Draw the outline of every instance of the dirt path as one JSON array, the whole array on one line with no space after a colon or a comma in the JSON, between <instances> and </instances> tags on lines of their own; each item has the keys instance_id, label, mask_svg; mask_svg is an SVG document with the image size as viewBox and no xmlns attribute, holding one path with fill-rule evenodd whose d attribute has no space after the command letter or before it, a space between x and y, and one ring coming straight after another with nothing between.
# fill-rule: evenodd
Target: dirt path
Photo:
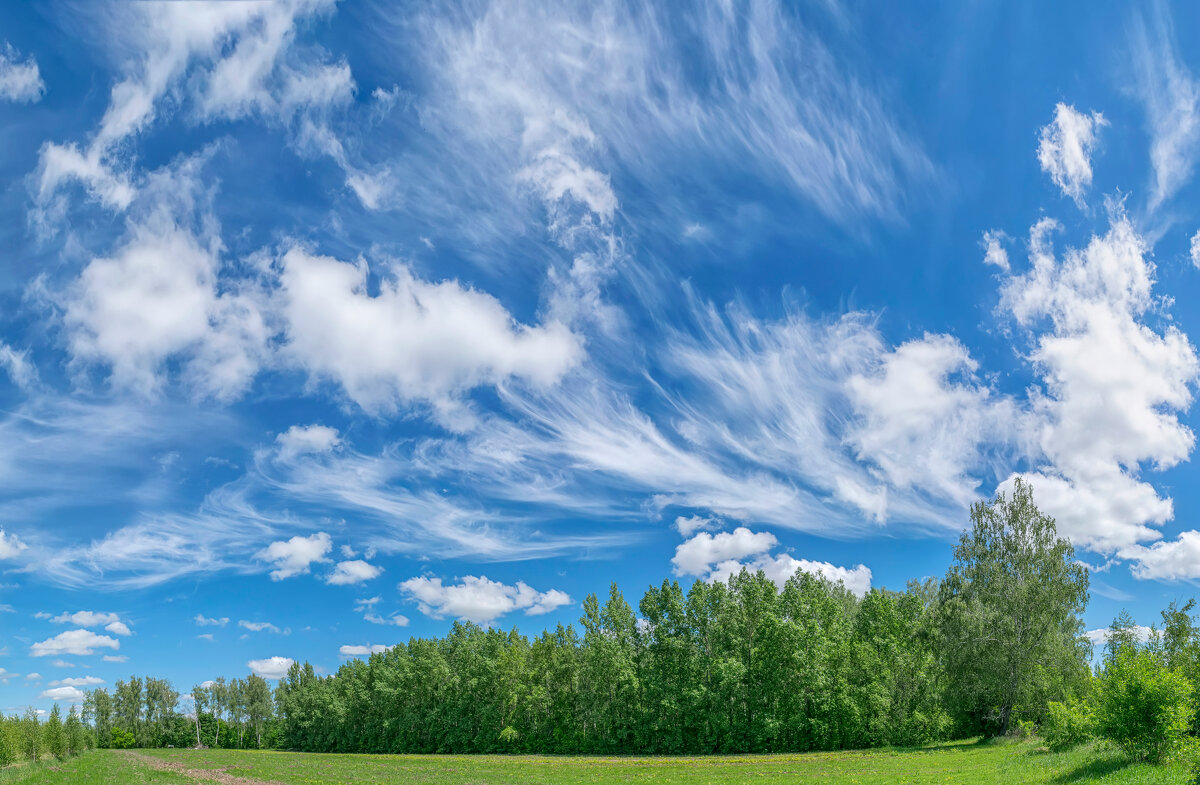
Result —
<instances>
[{"instance_id":1,"label":"dirt path","mask_svg":"<svg viewBox=\"0 0 1200 785\"><path fill-rule=\"evenodd\" d=\"M124 751L125 756L137 762L159 770L168 770L198 780L218 783L222 785L285 785L277 781L241 777L230 774L226 768L192 768L182 763L167 761L156 757L144 755L133 751Z\"/></svg>"}]
</instances>

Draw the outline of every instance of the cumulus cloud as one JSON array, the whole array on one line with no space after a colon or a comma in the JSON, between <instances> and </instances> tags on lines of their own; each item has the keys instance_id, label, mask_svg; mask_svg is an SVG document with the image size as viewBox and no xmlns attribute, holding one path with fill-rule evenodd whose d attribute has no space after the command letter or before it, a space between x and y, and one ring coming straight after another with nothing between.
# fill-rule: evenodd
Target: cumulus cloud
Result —
<instances>
[{"instance_id":1,"label":"cumulus cloud","mask_svg":"<svg viewBox=\"0 0 1200 785\"><path fill-rule=\"evenodd\" d=\"M1147 324L1147 316L1157 305L1152 293L1155 269L1145 242L1119 207L1112 207L1108 231L1057 257L1048 238L1057 225L1045 218L1030 231L1030 270L1009 278L1002 286L1001 309L1030 331L1031 347L1028 357L1043 383L1031 394L1027 436L1040 460L1027 475L1041 508L1057 519L1060 530L1078 544L1105 553L1161 537L1154 527L1173 517L1173 503L1138 475L1142 464L1164 470L1186 459L1195 444L1194 433L1179 420L1178 412L1188 409L1200 370L1200 361L1187 336L1173 323L1156 330Z\"/></svg>"},{"instance_id":2,"label":"cumulus cloud","mask_svg":"<svg viewBox=\"0 0 1200 785\"><path fill-rule=\"evenodd\" d=\"M293 659L281 656L273 656L268 658L247 661L247 666L253 673L263 678L273 680L283 678L294 661Z\"/></svg>"},{"instance_id":3,"label":"cumulus cloud","mask_svg":"<svg viewBox=\"0 0 1200 785\"><path fill-rule=\"evenodd\" d=\"M679 534L684 537L689 537L698 531L720 528L720 522L715 519L695 515L686 517L682 516L677 517L674 523L674 527Z\"/></svg>"},{"instance_id":4,"label":"cumulus cloud","mask_svg":"<svg viewBox=\"0 0 1200 785\"><path fill-rule=\"evenodd\" d=\"M54 623L67 623L82 627L88 627L101 626L114 623L119 621L119 616L114 613L106 612L78 611L73 613L63 613L50 619Z\"/></svg>"},{"instance_id":5,"label":"cumulus cloud","mask_svg":"<svg viewBox=\"0 0 1200 785\"><path fill-rule=\"evenodd\" d=\"M1200 579L1200 531L1190 530L1180 533L1176 540L1156 542L1149 546L1132 545L1122 549L1120 555L1135 562L1131 569L1134 576L1143 579L1174 580L1193 580Z\"/></svg>"},{"instance_id":6,"label":"cumulus cloud","mask_svg":"<svg viewBox=\"0 0 1200 785\"><path fill-rule=\"evenodd\" d=\"M706 577L707 581L725 581L745 568L753 572L761 571L782 590L785 584L799 571L823 578L833 583L841 583L851 592L860 597L866 594L871 588L872 573L869 568L861 564L848 568L834 565L828 562L820 562L794 558L786 554L770 555L764 554L752 560L741 562L732 559L716 563Z\"/></svg>"},{"instance_id":7,"label":"cumulus cloud","mask_svg":"<svg viewBox=\"0 0 1200 785\"><path fill-rule=\"evenodd\" d=\"M126 623L119 621L115 621L105 625L104 629L107 631L117 635L128 636L132 634L132 632Z\"/></svg>"},{"instance_id":8,"label":"cumulus cloud","mask_svg":"<svg viewBox=\"0 0 1200 785\"><path fill-rule=\"evenodd\" d=\"M408 579L399 585L400 590L417 603L422 613L437 618L448 616L484 624L515 610L523 610L526 615L541 615L572 602L567 593L553 589L541 593L519 580L514 586L491 580L484 576L466 576L457 584L444 585L441 578L421 576Z\"/></svg>"},{"instance_id":9,"label":"cumulus cloud","mask_svg":"<svg viewBox=\"0 0 1200 785\"><path fill-rule=\"evenodd\" d=\"M379 644L373 645L342 645L339 649L339 654L343 657L356 657L367 656L371 654L384 652L393 647Z\"/></svg>"},{"instance_id":10,"label":"cumulus cloud","mask_svg":"<svg viewBox=\"0 0 1200 785\"><path fill-rule=\"evenodd\" d=\"M582 357L581 341L559 322L534 327L518 324L494 297L451 281L433 283L419 279L407 268L396 264L373 297L368 291L366 262L347 263L292 248L283 256L281 282L288 352L292 359L315 378L334 380L352 400L370 412L392 412L409 402L425 402L448 414L457 410L456 397L467 389L516 377L542 387L554 383Z\"/></svg>"},{"instance_id":11,"label":"cumulus cloud","mask_svg":"<svg viewBox=\"0 0 1200 785\"><path fill-rule=\"evenodd\" d=\"M63 686L45 690L41 693L40 697L56 701L61 701L73 703L82 703L86 697L83 691L74 686Z\"/></svg>"},{"instance_id":12,"label":"cumulus cloud","mask_svg":"<svg viewBox=\"0 0 1200 785\"><path fill-rule=\"evenodd\" d=\"M1084 194L1092 182L1091 156L1096 142L1096 133L1108 123L1100 113L1082 114L1073 107L1059 102L1056 107L1054 120L1042 129L1038 150L1038 159L1042 168L1065 195L1073 199L1081 207L1084 202Z\"/></svg>"},{"instance_id":13,"label":"cumulus cloud","mask_svg":"<svg viewBox=\"0 0 1200 785\"><path fill-rule=\"evenodd\" d=\"M105 680L92 676L74 677L50 681L49 687L62 686L84 687L103 684Z\"/></svg>"},{"instance_id":14,"label":"cumulus cloud","mask_svg":"<svg viewBox=\"0 0 1200 785\"><path fill-rule=\"evenodd\" d=\"M84 656L93 654L99 648L120 649L119 641L111 637L102 635L83 629L77 629L64 632L44 641L35 643L31 646L30 655L36 657L70 655Z\"/></svg>"},{"instance_id":15,"label":"cumulus cloud","mask_svg":"<svg viewBox=\"0 0 1200 785\"><path fill-rule=\"evenodd\" d=\"M737 560L748 556L767 552L777 544L775 536L768 532L754 532L744 527L738 527L732 532L721 532L714 535L706 532L701 532L677 547L672 562L676 575L704 575L712 564L729 560Z\"/></svg>"},{"instance_id":16,"label":"cumulus cloud","mask_svg":"<svg viewBox=\"0 0 1200 785\"><path fill-rule=\"evenodd\" d=\"M5 43L0 49L0 100L19 102L37 102L42 96L45 89L37 63L32 57L22 60L19 53L9 44Z\"/></svg>"},{"instance_id":17,"label":"cumulus cloud","mask_svg":"<svg viewBox=\"0 0 1200 785\"><path fill-rule=\"evenodd\" d=\"M330 561L325 557L330 551L333 545L330 536L322 531L307 537L297 535L285 541L277 541L255 554L255 558L274 563L275 569L270 572L271 579L276 581L308 573L313 563Z\"/></svg>"},{"instance_id":18,"label":"cumulus cloud","mask_svg":"<svg viewBox=\"0 0 1200 785\"><path fill-rule=\"evenodd\" d=\"M367 611L364 615L364 620L374 624L399 626L401 627L408 626L410 620L405 616L398 613L394 613L386 617Z\"/></svg>"},{"instance_id":19,"label":"cumulus cloud","mask_svg":"<svg viewBox=\"0 0 1200 785\"><path fill-rule=\"evenodd\" d=\"M375 578L383 572L382 568L361 560L349 560L336 563L334 572L325 580L330 585L348 585L361 583Z\"/></svg>"}]
</instances>

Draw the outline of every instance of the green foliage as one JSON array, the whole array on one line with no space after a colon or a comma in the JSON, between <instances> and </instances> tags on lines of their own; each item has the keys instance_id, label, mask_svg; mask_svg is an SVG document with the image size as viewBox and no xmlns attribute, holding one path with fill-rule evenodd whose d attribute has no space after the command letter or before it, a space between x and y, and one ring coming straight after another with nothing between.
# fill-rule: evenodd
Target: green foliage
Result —
<instances>
[{"instance_id":1,"label":"green foliage","mask_svg":"<svg viewBox=\"0 0 1200 785\"><path fill-rule=\"evenodd\" d=\"M1023 710L1030 720L1041 720L1048 702L1071 696L1087 677L1089 648L1083 636L1080 615L1088 600L1088 571L1077 563L1070 542L1057 536L1054 520L1036 509L1030 487L1018 478L1010 496L1000 492L991 503L979 502L971 508L972 527L962 535L953 564L941 586L939 647L946 672L950 705L965 731L1005 734L1015 713Z\"/></svg>"},{"instance_id":2,"label":"green foliage","mask_svg":"<svg viewBox=\"0 0 1200 785\"><path fill-rule=\"evenodd\" d=\"M1192 701L1194 686L1178 671L1168 667L1163 657L1157 652L1127 646L1119 649L1107 664L1096 685L1096 719L1099 732L1138 759L1160 761L1175 751L1182 741L1193 719L1194 707Z\"/></svg>"},{"instance_id":3,"label":"green foliage","mask_svg":"<svg viewBox=\"0 0 1200 785\"><path fill-rule=\"evenodd\" d=\"M136 744L136 738L134 734L117 727L111 728L111 736L110 747L114 749L128 749L133 748Z\"/></svg>"},{"instance_id":4,"label":"green foliage","mask_svg":"<svg viewBox=\"0 0 1200 785\"><path fill-rule=\"evenodd\" d=\"M48 752L58 758L64 758L67 753L67 740L61 717L61 711L58 704L54 704L46 722L43 726L43 748Z\"/></svg>"},{"instance_id":5,"label":"green foliage","mask_svg":"<svg viewBox=\"0 0 1200 785\"><path fill-rule=\"evenodd\" d=\"M1051 750L1062 750L1076 746L1093 738L1096 731L1096 721L1091 707L1087 702L1073 698L1065 702L1049 702L1047 709L1047 715L1041 727L1041 733Z\"/></svg>"}]
</instances>

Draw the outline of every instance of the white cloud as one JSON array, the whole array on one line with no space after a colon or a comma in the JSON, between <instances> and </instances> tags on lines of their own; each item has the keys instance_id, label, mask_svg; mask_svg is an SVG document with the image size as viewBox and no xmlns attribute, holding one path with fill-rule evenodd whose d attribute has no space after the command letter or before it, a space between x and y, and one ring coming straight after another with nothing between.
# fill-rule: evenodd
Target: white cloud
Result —
<instances>
[{"instance_id":1,"label":"white cloud","mask_svg":"<svg viewBox=\"0 0 1200 785\"><path fill-rule=\"evenodd\" d=\"M128 661L128 656L124 655L103 655L101 661L115 663L124 663Z\"/></svg>"},{"instance_id":2,"label":"white cloud","mask_svg":"<svg viewBox=\"0 0 1200 785\"><path fill-rule=\"evenodd\" d=\"M371 612L366 612L364 615L364 620L374 624L399 626L402 627L408 626L410 620L405 616L398 613L394 613L386 617L383 617Z\"/></svg>"},{"instance_id":3,"label":"white cloud","mask_svg":"<svg viewBox=\"0 0 1200 785\"><path fill-rule=\"evenodd\" d=\"M1135 16L1131 31L1131 45L1135 82L1133 94L1144 103L1151 138L1150 157L1153 170L1148 207L1152 211L1176 193L1191 177L1200 140L1200 87L1177 52L1169 12L1164 5L1156 5L1151 13L1149 28L1141 16Z\"/></svg>"},{"instance_id":4,"label":"white cloud","mask_svg":"<svg viewBox=\"0 0 1200 785\"><path fill-rule=\"evenodd\" d=\"M120 621L116 621L105 626L105 630L114 634L124 636L128 636L132 634L131 630L126 623Z\"/></svg>"},{"instance_id":5,"label":"white cloud","mask_svg":"<svg viewBox=\"0 0 1200 785\"><path fill-rule=\"evenodd\" d=\"M114 623L119 621L119 617L116 613L105 612L80 611L72 613L63 613L51 619L52 623L67 623L82 627L95 627Z\"/></svg>"},{"instance_id":6,"label":"white cloud","mask_svg":"<svg viewBox=\"0 0 1200 785\"><path fill-rule=\"evenodd\" d=\"M204 634L199 634L195 637L198 639L206 640L211 642L215 640L214 634L210 633L202 633Z\"/></svg>"},{"instance_id":7,"label":"white cloud","mask_svg":"<svg viewBox=\"0 0 1200 785\"><path fill-rule=\"evenodd\" d=\"M210 618L203 616L203 614L198 614L194 617L194 621L197 626L216 626L223 627L227 625L230 620L228 617Z\"/></svg>"},{"instance_id":8,"label":"white cloud","mask_svg":"<svg viewBox=\"0 0 1200 785\"><path fill-rule=\"evenodd\" d=\"M802 559L796 559L786 554L772 556L765 554L744 563L733 559L716 563L706 577L708 581L725 581L745 568L753 572L761 571L782 590L787 581L800 571L834 582L842 582L849 591L860 597L870 591L872 571L861 563L852 568L840 567L827 562L818 562Z\"/></svg>"},{"instance_id":9,"label":"white cloud","mask_svg":"<svg viewBox=\"0 0 1200 785\"><path fill-rule=\"evenodd\" d=\"M0 560L5 559L11 559L17 557L22 551L26 550L27 546L24 542L15 535L6 533L4 529L0 528Z\"/></svg>"},{"instance_id":10,"label":"white cloud","mask_svg":"<svg viewBox=\"0 0 1200 785\"><path fill-rule=\"evenodd\" d=\"M238 620L238 626L253 632L257 632L266 631L274 633L282 633L285 632L275 625L269 622L253 622L245 620Z\"/></svg>"},{"instance_id":11,"label":"white cloud","mask_svg":"<svg viewBox=\"0 0 1200 785\"><path fill-rule=\"evenodd\" d=\"M361 583L375 578L383 572L382 568L361 560L350 560L338 562L333 573L326 579L326 583L333 585L347 585Z\"/></svg>"},{"instance_id":12,"label":"white cloud","mask_svg":"<svg viewBox=\"0 0 1200 785\"><path fill-rule=\"evenodd\" d=\"M698 531L715 529L721 527L720 521L710 518L695 515L687 517L678 516L674 523L674 527L679 534L684 537L689 537Z\"/></svg>"},{"instance_id":13,"label":"white cloud","mask_svg":"<svg viewBox=\"0 0 1200 785\"><path fill-rule=\"evenodd\" d=\"M676 575L704 575L712 564L729 560L737 560L749 556L767 552L777 544L775 536L768 532L754 532L744 527L739 527L732 532L721 532L714 535L703 531L677 547L672 562Z\"/></svg>"},{"instance_id":14,"label":"white cloud","mask_svg":"<svg viewBox=\"0 0 1200 785\"><path fill-rule=\"evenodd\" d=\"M40 75L38 63L31 57L21 61L18 53L10 44L6 43L0 49L0 99L18 102L36 102L42 97L45 87Z\"/></svg>"},{"instance_id":15,"label":"white cloud","mask_svg":"<svg viewBox=\"0 0 1200 785\"><path fill-rule=\"evenodd\" d=\"M459 584L443 585L441 578L420 576L403 581L398 587L417 603L422 613L437 618L448 616L484 624L515 610L523 610L528 615L544 614L573 601L568 595L558 590L538 592L520 580L514 586L490 580L485 576L465 576Z\"/></svg>"},{"instance_id":16,"label":"white cloud","mask_svg":"<svg viewBox=\"0 0 1200 785\"><path fill-rule=\"evenodd\" d=\"M60 656L66 654L81 656L93 654L95 649L102 648L119 649L120 645L116 639L107 636L99 635L86 629L77 629L64 632L44 641L35 643L31 646L30 653L33 657L52 656Z\"/></svg>"},{"instance_id":17,"label":"white cloud","mask_svg":"<svg viewBox=\"0 0 1200 785\"><path fill-rule=\"evenodd\" d=\"M247 665L254 674L266 679L279 679L285 676L288 670L294 661L289 658L281 656L273 656L268 658L248 661Z\"/></svg>"},{"instance_id":18,"label":"white cloud","mask_svg":"<svg viewBox=\"0 0 1200 785\"><path fill-rule=\"evenodd\" d=\"M1142 579L1173 580L1193 580L1200 579L1200 531L1190 530L1181 532L1176 540L1156 542L1149 546L1132 545L1118 551L1121 557L1135 561L1131 569L1134 577Z\"/></svg>"},{"instance_id":19,"label":"white cloud","mask_svg":"<svg viewBox=\"0 0 1200 785\"><path fill-rule=\"evenodd\" d=\"M94 676L88 676L84 677L73 677L50 681L49 687L64 686L82 687L103 684L104 680Z\"/></svg>"},{"instance_id":20,"label":"white cloud","mask_svg":"<svg viewBox=\"0 0 1200 785\"><path fill-rule=\"evenodd\" d=\"M1200 229L1192 237L1190 243L1190 258L1193 264L1196 268L1200 269Z\"/></svg>"},{"instance_id":21,"label":"white cloud","mask_svg":"<svg viewBox=\"0 0 1200 785\"><path fill-rule=\"evenodd\" d=\"M332 548L331 538L327 533L320 532L307 537L297 535L286 541L277 541L255 554L255 558L275 563L275 569L270 572L271 579L276 581L308 573L313 562L328 562L325 556Z\"/></svg>"},{"instance_id":22,"label":"white cloud","mask_svg":"<svg viewBox=\"0 0 1200 785\"><path fill-rule=\"evenodd\" d=\"M1103 646L1108 640L1110 630L1107 628L1100 628L1087 631L1083 634L1097 648ZM1142 625L1135 625L1132 630L1137 640L1141 642L1145 642L1149 640L1153 632L1152 628Z\"/></svg>"},{"instance_id":23,"label":"white cloud","mask_svg":"<svg viewBox=\"0 0 1200 785\"><path fill-rule=\"evenodd\" d=\"M1038 158L1042 168L1064 193L1082 207L1084 194L1092 181L1091 155L1096 142L1096 133L1108 123L1100 113L1084 114L1060 102L1056 106L1054 120L1042 129L1038 150Z\"/></svg>"},{"instance_id":24,"label":"white cloud","mask_svg":"<svg viewBox=\"0 0 1200 785\"><path fill-rule=\"evenodd\" d=\"M852 376L847 384L851 401L859 418L846 435L846 442L855 449L858 459L876 464L892 488L929 490L964 507L977 497L978 480L970 473L978 466L980 445L995 442L1014 419L1014 409L1006 398L997 399L973 377L978 366L964 346L952 336L926 334L923 338L911 340L882 355L871 372Z\"/></svg>"},{"instance_id":25,"label":"white cloud","mask_svg":"<svg viewBox=\"0 0 1200 785\"><path fill-rule=\"evenodd\" d=\"M1146 315L1158 306L1152 294L1155 270L1145 242L1118 207L1113 207L1108 232L1057 258L1046 237L1055 224L1044 219L1031 230L1031 269L1008 279L1002 287L1001 309L1011 314L1018 325L1029 329L1032 347L1028 357L1042 380L1042 387L1031 392L1026 428L1036 460L1034 470L1026 473L1041 509L1057 519L1060 531L1082 546L1106 553L1161 536L1153 527L1172 518L1174 506L1138 474L1143 463L1162 470L1187 459L1196 437L1177 417L1191 404L1193 386L1200 377L1200 361L1186 334L1169 322L1159 332L1147 325Z\"/></svg>"},{"instance_id":26,"label":"white cloud","mask_svg":"<svg viewBox=\"0 0 1200 785\"><path fill-rule=\"evenodd\" d=\"M286 432L279 434L276 438L279 460L291 461L299 456L328 453L334 449L342 442L337 429L321 425L299 426L293 425Z\"/></svg>"},{"instance_id":27,"label":"white cloud","mask_svg":"<svg viewBox=\"0 0 1200 785\"><path fill-rule=\"evenodd\" d=\"M1009 272L1010 266L1008 255L1003 243L1007 241L1007 237L1004 232L996 231L987 231L983 234L981 243L985 250L984 263L997 267L1004 272Z\"/></svg>"},{"instance_id":28,"label":"white cloud","mask_svg":"<svg viewBox=\"0 0 1200 785\"><path fill-rule=\"evenodd\" d=\"M8 344L0 340L0 367L6 371L14 384L23 391L30 392L38 380L37 370L30 361L26 350L18 351Z\"/></svg>"},{"instance_id":29,"label":"white cloud","mask_svg":"<svg viewBox=\"0 0 1200 785\"><path fill-rule=\"evenodd\" d=\"M289 356L314 377L336 380L350 398L370 412L391 412L412 401L426 402L445 413L457 411L456 395L471 388L516 377L543 387L554 383L582 357L581 341L559 322L534 327L518 324L495 298L452 281L433 283L417 279L408 268L396 264L375 297L368 293L366 263L351 264L292 248L283 256L282 295Z\"/></svg>"},{"instance_id":30,"label":"white cloud","mask_svg":"<svg viewBox=\"0 0 1200 785\"><path fill-rule=\"evenodd\" d=\"M64 701L79 704L83 702L86 697L83 691L76 687L68 686L46 689L41 693L40 697L56 701Z\"/></svg>"},{"instance_id":31,"label":"white cloud","mask_svg":"<svg viewBox=\"0 0 1200 785\"><path fill-rule=\"evenodd\" d=\"M382 653L393 647L389 646L376 644L374 645L344 645L339 648L339 654L343 657L356 657L367 656L374 653Z\"/></svg>"}]
</instances>

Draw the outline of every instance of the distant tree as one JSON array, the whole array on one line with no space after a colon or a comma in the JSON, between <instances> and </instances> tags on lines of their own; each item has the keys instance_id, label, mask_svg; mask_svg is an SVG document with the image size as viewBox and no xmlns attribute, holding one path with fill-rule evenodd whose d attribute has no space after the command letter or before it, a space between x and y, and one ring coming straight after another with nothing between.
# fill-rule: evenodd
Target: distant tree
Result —
<instances>
[{"instance_id":1,"label":"distant tree","mask_svg":"<svg viewBox=\"0 0 1200 785\"><path fill-rule=\"evenodd\" d=\"M21 748L22 756L31 761L37 761L44 750L43 738L38 715L34 708L28 706L21 720Z\"/></svg>"},{"instance_id":2,"label":"distant tree","mask_svg":"<svg viewBox=\"0 0 1200 785\"><path fill-rule=\"evenodd\" d=\"M1058 536L1053 519L1036 509L1030 486L1018 477L1010 496L1000 492L991 503L979 502L971 507L971 528L963 533L940 593L940 648L954 707L971 729L1006 734L1015 708L1023 707L1041 716L1049 700L1061 700L1073 693L1087 672L1087 649L1080 616L1088 600L1088 571L1076 562L1072 545Z\"/></svg>"},{"instance_id":3,"label":"distant tree","mask_svg":"<svg viewBox=\"0 0 1200 785\"><path fill-rule=\"evenodd\" d=\"M252 674L246 678L244 691L246 703L247 716L255 734L256 746L261 748L264 725L271 715L273 707L271 690L266 680L256 674Z\"/></svg>"},{"instance_id":4,"label":"distant tree","mask_svg":"<svg viewBox=\"0 0 1200 785\"><path fill-rule=\"evenodd\" d=\"M114 710L112 696L104 689L96 689L86 693L84 705L84 715L91 724L93 729L96 748L106 748L110 746L112 737L111 732L113 725L113 714Z\"/></svg>"},{"instance_id":5,"label":"distant tree","mask_svg":"<svg viewBox=\"0 0 1200 785\"><path fill-rule=\"evenodd\" d=\"M43 726L44 747L46 751L58 758L64 758L67 753L67 739L63 724L60 706L56 703L52 707L47 720Z\"/></svg>"},{"instance_id":6,"label":"distant tree","mask_svg":"<svg viewBox=\"0 0 1200 785\"><path fill-rule=\"evenodd\" d=\"M193 700L195 729L196 735L196 747L202 746L201 733L201 715L208 709L209 695L209 691L202 685L195 685L192 689L191 693Z\"/></svg>"},{"instance_id":7,"label":"distant tree","mask_svg":"<svg viewBox=\"0 0 1200 785\"><path fill-rule=\"evenodd\" d=\"M73 704L69 710L64 728L66 736L68 754L78 754L86 750L87 746L86 739L86 732L79 713Z\"/></svg>"}]
</instances>

